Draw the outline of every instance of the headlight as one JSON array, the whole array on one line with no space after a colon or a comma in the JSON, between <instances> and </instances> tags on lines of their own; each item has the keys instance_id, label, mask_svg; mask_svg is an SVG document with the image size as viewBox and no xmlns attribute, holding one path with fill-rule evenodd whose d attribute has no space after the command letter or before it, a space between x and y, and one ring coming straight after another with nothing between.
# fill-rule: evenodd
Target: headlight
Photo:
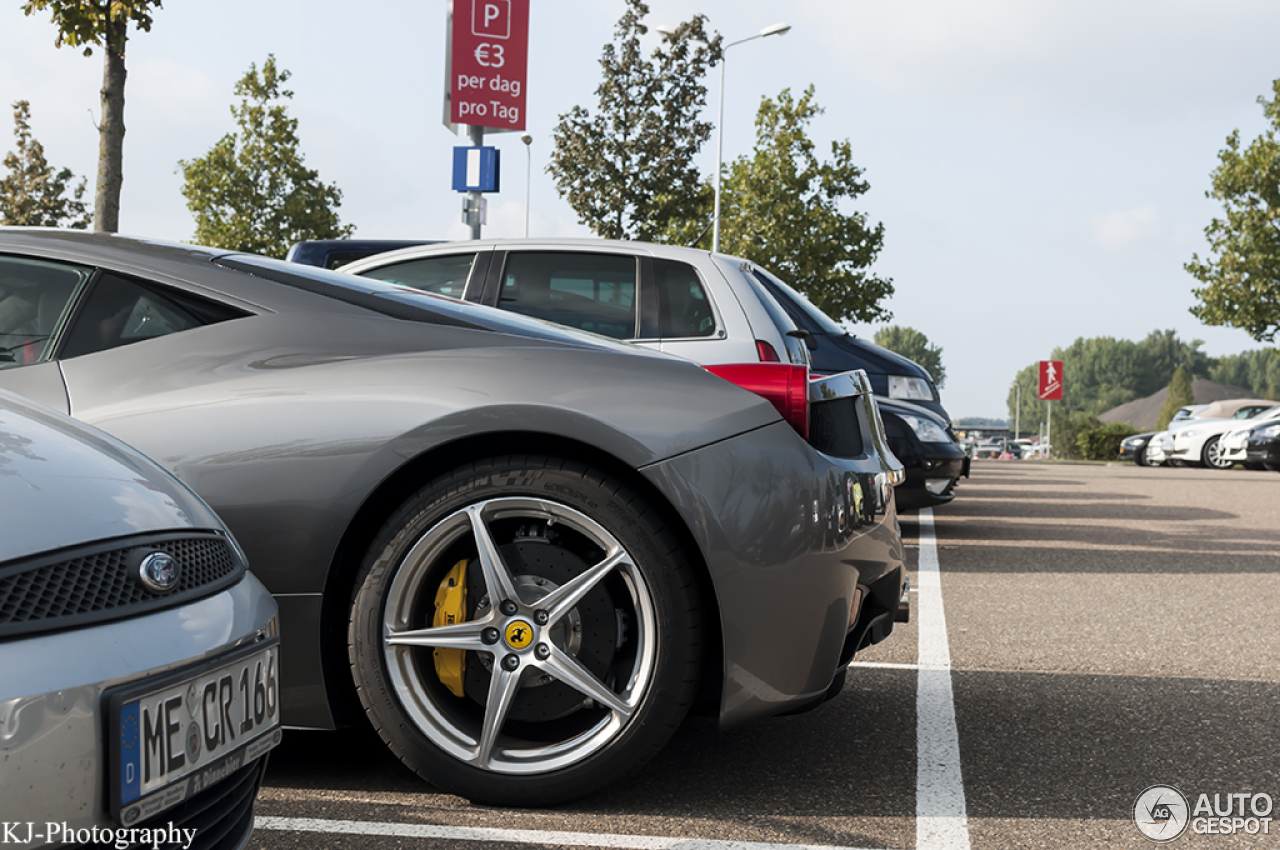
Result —
<instances>
[{"instance_id":1,"label":"headlight","mask_svg":"<svg viewBox=\"0 0 1280 850\"><path fill-rule=\"evenodd\" d=\"M889 397L908 400L934 400L932 389L928 381L921 378L892 375L888 377Z\"/></svg>"},{"instance_id":2,"label":"headlight","mask_svg":"<svg viewBox=\"0 0 1280 850\"><path fill-rule=\"evenodd\" d=\"M932 443L947 443L952 441L946 432L930 419L907 415L899 414L900 418L912 429L921 442Z\"/></svg>"},{"instance_id":3,"label":"headlight","mask_svg":"<svg viewBox=\"0 0 1280 850\"><path fill-rule=\"evenodd\" d=\"M1280 424L1274 424L1254 431L1252 439L1261 440L1274 439L1280 437Z\"/></svg>"},{"instance_id":4,"label":"headlight","mask_svg":"<svg viewBox=\"0 0 1280 850\"><path fill-rule=\"evenodd\" d=\"M1122 443L1122 447L1136 447L1142 442L1142 438L1138 437L1131 437L1126 439Z\"/></svg>"}]
</instances>

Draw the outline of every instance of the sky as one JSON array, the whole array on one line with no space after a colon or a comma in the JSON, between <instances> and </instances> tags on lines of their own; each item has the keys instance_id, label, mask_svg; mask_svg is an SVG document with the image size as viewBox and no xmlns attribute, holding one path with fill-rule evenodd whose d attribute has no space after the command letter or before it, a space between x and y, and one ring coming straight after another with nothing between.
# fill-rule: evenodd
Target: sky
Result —
<instances>
[{"instance_id":1,"label":"sky","mask_svg":"<svg viewBox=\"0 0 1280 850\"><path fill-rule=\"evenodd\" d=\"M895 282L891 322L916 328L942 349L947 378L941 395L953 417L1005 417L1010 383L1020 369L1081 337L1143 338L1155 329L1172 329L1218 356L1260 347L1242 331L1204 326L1187 311L1196 302L1183 263L1208 251L1203 231L1221 207L1204 196L1227 135L1236 128L1247 141L1266 129L1258 99L1279 75L1280 3L1268 0L898 0L890 4L859 0L651 0L648 25L676 24L702 12L729 42L784 21L791 32L736 45L727 55L723 133L726 161L749 152L754 140L754 115L761 98L813 85L824 112L810 128L821 152L846 138L872 189L847 207L885 225L885 245L872 271ZM200 157L234 126L230 113L236 81L270 54L287 70L306 163L344 191L340 215L367 238L467 238L459 195L450 190L452 146L466 143L443 127L445 0L170 2L156 12L152 31L130 35L120 232L172 240L190 240L195 226L182 198L178 161ZM595 111L600 55L625 7L621 0L532 0L527 104L529 148L513 133L485 137L503 151L503 192L490 198L486 238L523 236L527 174L531 237L589 236L545 172L556 120L577 104ZM32 129L50 162L94 181L102 60L57 48L47 12L24 17L16 0L0 6L0 103L30 100ZM708 78L708 119L715 121L718 73ZM13 149L12 123L0 120L0 154ZM698 158L704 174L714 171L714 138ZM852 331L870 337L875 326L854 324Z\"/></svg>"}]
</instances>

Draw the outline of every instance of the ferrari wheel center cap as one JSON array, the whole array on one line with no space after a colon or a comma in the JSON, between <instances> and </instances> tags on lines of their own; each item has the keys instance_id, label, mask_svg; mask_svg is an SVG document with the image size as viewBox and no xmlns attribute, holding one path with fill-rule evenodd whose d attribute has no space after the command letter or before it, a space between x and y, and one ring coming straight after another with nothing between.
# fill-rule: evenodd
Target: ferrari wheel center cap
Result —
<instances>
[{"instance_id":1,"label":"ferrari wheel center cap","mask_svg":"<svg viewBox=\"0 0 1280 850\"><path fill-rule=\"evenodd\" d=\"M510 622L506 625L504 635L505 641L512 649L521 650L526 648L533 642L534 634L534 627L526 621L517 619Z\"/></svg>"}]
</instances>

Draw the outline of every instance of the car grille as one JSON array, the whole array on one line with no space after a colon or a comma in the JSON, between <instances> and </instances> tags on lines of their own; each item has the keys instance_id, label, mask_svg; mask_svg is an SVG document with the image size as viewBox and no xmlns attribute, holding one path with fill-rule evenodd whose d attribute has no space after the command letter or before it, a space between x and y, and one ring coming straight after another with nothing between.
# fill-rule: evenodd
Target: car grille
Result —
<instances>
[{"instance_id":1,"label":"car grille","mask_svg":"<svg viewBox=\"0 0 1280 850\"><path fill-rule=\"evenodd\" d=\"M810 403L809 442L817 450L832 457L849 458L860 456L864 451L863 436L857 413L857 397L847 396L830 400Z\"/></svg>"},{"instance_id":2,"label":"car grille","mask_svg":"<svg viewBox=\"0 0 1280 850\"><path fill-rule=\"evenodd\" d=\"M221 782L193 796L179 805L138 823L132 829L143 831L158 830L187 829L196 829L189 850L228 850L242 845L252 828L254 800L266 766L266 756L244 766ZM71 845L67 847L90 848L117 848L116 843ZM152 848L153 842L126 845L130 848ZM174 847L182 847L186 837Z\"/></svg>"},{"instance_id":3,"label":"car grille","mask_svg":"<svg viewBox=\"0 0 1280 850\"><path fill-rule=\"evenodd\" d=\"M169 607L211 594L238 581L246 568L225 536L215 533L150 535L119 539L44 555L0 566L0 637L64 629L116 619ZM135 576L137 565L148 553L162 551L173 557L179 565L179 581L173 589L162 594L148 589Z\"/></svg>"}]
</instances>

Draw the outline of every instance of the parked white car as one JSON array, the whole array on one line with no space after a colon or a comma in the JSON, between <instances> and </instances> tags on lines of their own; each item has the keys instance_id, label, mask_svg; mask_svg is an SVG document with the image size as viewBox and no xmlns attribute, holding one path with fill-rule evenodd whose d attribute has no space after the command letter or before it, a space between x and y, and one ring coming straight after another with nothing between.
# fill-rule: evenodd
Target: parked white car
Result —
<instances>
[{"instance_id":1,"label":"parked white car","mask_svg":"<svg viewBox=\"0 0 1280 850\"><path fill-rule=\"evenodd\" d=\"M1170 430L1171 448L1168 453L1170 458L1217 469L1229 469L1235 462L1225 456L1222 439L1227 433L1244 427L1247 422L1252 427L1263 422L1280 419L1280 405L1274 405L1251 419L1189 420Z\"/></svg>"}]
</instances>

